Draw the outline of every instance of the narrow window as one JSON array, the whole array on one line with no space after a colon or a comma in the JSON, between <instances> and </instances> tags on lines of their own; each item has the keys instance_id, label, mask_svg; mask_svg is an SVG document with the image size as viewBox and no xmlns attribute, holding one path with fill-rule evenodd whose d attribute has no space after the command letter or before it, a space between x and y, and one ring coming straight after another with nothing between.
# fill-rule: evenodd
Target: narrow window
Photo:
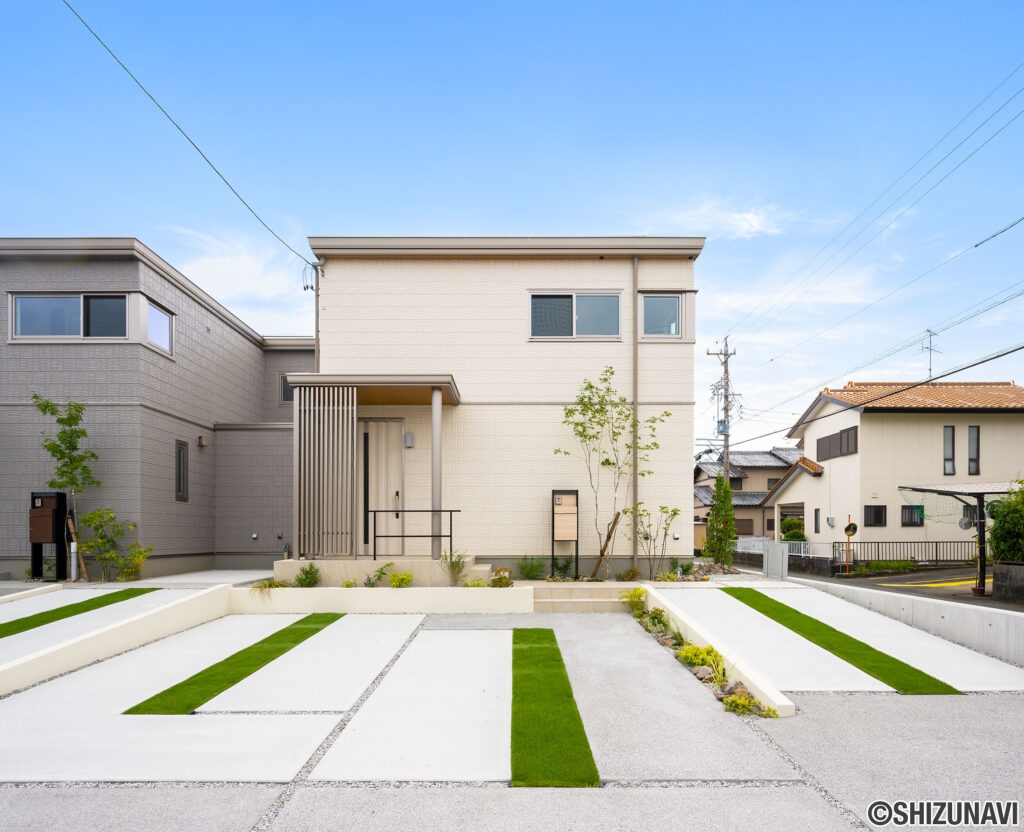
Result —
<instances>
[{"instance_id":1,"label":"narrow window","mask_svg":"<svg viewBox=\"0 0 1024 832\"><path fill-rule=\"evenodd\" d=\"M282 374L280 377L281 383L281 403L285 404L294 402L294 389L287 381L286 376Z\"/></svg>"},{"instance_id":2,"label":"narrow window","mask_svg":"<svg viewBox=\"0 0 1024 832\"><path fill-rule=\"evenodd\" d=\"M954 459L955 445L955 426L945 426L943 430L944 475L955 475L955 463Z\"/></svg>"},{"instance_id":3,"label":"narrow window","mask_svg":"<svg viewBox=\"0 0 1024 832\"><path fill-rule=\"evenodd\" d=\"M867 527L882 527L886 526L886 505L868 505L864 507L864 525Z\"/></svg>"},{"instance_id":4,"label":"narrow window","mask_svg":"<svg viewBox=\"0 0 1024 832\"><path fill-rule=\"evenodd\" d=\"M918 527L924 525L924 509L923 505L903 505L901 512L901 525L905 527Z\"/></svg>"},{"instance_id":5,"label":"narrow window","mask_svg":"<svg viewBox=\"0 0 1024 832\"><path fill-rule=\"evenodd\" d=\"M84 336L89 337L123 338L127 336L127 300L125 296L93 296L85 295L84 300L83 314L84 324Z\"/></svg>"},{"instance_id":6,"label":"narrow window","mask_svg":"<svg viewBox=\"0 0 1024 832\"><path fill-rule=\"evenodd\" d=\"M774 532L775 528L774 518L766 518L766 532Z\"/></svg>"},{"instance_id":7,"label":"narrow window","mask_svg":"<svg viewBox=\"0 0 1024 832\"><path fill-rule=\"evenodd\" d=\"M814 531L815 535L820 534L820 520L821 516L820 512L820 508L814 508Z\"/></svg>"},{"instance_id":8,"label":"narrow window","mask_svg":"<svg viewBox=\"0 0 1024 832\"><path fill-rule=\"evenodd\" d=\"M175 442L175 500L183 502L188 502L188 443L179 440Z\"/></svg>"},{"instance_id":9,"label":"narrow window","mask_svg":"<svg viewBox=\"0 0 1024 832\"><path fill-rule=\"evenodd\" d=\"M148 306L147 325L147 342L167 352L172 352L172 316L164 310L150 302Z\"/></svg>"},{"instance_id":10,"label":"narrow window","mask_svg":"<svg viewBox=\"0 0 1024 832\"><path fill-rule=\"evenodd\" d=\"M968 475L980 475L980 426L969 426L968 431Z\"/></svg>"}]
</instances>

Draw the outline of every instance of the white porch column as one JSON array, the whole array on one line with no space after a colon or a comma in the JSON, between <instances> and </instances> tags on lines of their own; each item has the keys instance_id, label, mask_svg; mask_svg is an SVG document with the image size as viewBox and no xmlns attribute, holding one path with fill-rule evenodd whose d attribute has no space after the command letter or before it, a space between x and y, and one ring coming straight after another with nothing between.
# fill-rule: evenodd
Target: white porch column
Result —
<instances>
[{"instance_id":1,"label":"white porch column","mask_svg":"<svg viewBox=\"0 0 1024 832\"><path fill-rule=\"evenodd\" d=\"M432 533L431 550L432 558L436 560L440 559L442 551L442 516L440 512L442 508L442 391L440 387L433 387L431 394L431 507L432 511L431 522Z\"/></svg>"},{"instance_id":2,"label":"white porch column","mask_svg":"<svg viewBox=\"0 0 1024 832\"><path fill-rule=\"evenodd\" d=\"M781 504L777 501L774 506L774 530L773 539L780 542L781 538L780 524L781 522Z\"/></svg>"}]
</instances>

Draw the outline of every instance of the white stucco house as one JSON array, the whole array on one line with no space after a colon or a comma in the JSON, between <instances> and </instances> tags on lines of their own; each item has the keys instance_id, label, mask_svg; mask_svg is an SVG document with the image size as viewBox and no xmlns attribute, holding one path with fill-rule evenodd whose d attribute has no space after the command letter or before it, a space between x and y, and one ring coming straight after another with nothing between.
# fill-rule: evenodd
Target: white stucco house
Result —
<instances>
[{"instance_id":1,"label":"white stucco house","mask_svg":"<svg viewBox=\"0 0 1024 832\"><path fill-rule=\"evenodd\" d=\"M659 428L660 448L652 458L653 475L639 480L639 496L652 504L679 505L686 517L692 500L694 265L705 240L697 237L491 238L372 238L312 237L309 245L322 264L318 283L316 372L288 374L295 393L295 552L298 557L351 558L370 555L438 557L449 545L486 562L551 555L554 490L578 491L581 562L597 555L593 500L582 460L555 455L555 448L575 449L575 439L562 423L564 406L573 401L584 379L597 380L606 365L615 368L615 386L635 404L640 417L668 410L673 416ZM692 524L679 522L679 540L670 540L671 555L688 556L692 549ZM616 555L631 557L631 543L622 539ZM559 543L559 558L572 551Z\"/></svg>"},{"instance_id":2,"label":"white stucco house","mask_svg":"<svg viewBox=\"0 0 1024 832\"><path fill-rule=\"evenodd\" d=\"M1006 482L1024 478L1024 389L1010 382L935 382L911 387L908 383L852 382L839 389L823 389L787 434L800 442L804 454L765 497L763 504L774 509L777 519L783 507L802 508L808 540L819 543L846 543L844 529L850 521L858 526L852 542L881 557L903 554L906 558L958 560L973 557L975 528L968 522L977 510L966 502L929 503L930 498L899 490L901 486L926 486L941 488L970 484L976 492L984 483L993 483L992 494L1005 489Z\"/></svg>"}]
</instances>

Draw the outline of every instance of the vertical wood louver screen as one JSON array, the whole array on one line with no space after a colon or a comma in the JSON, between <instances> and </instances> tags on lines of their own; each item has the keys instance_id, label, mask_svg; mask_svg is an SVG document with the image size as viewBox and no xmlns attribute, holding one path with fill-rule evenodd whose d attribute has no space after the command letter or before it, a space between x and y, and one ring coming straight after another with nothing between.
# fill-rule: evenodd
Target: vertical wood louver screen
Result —
<instances>
[{"instance_id":1,"label":"vertical wood louver screen","mask_svg":"<svg viewBox=\"0 0 1024 832\"><path fill-rule=\"evenodd\" d=\"M355 498L356 428L357 396L355 387L331 386L296 386L294 403L296 553L297 557L354 556Z\"/></svg>"}]
</instances>

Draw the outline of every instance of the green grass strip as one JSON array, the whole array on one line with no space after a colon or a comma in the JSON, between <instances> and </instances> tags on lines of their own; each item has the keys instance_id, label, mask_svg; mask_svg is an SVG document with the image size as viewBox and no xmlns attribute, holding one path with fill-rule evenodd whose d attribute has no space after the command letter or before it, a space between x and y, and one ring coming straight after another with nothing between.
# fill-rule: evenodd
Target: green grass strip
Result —
<instances>
[{"instance_id":1,"label":"green grass strip","mask_svg":"<svg viewBox=\"0 0 1024 832\"><path fill-rule=\"evenodd\" d=\"M513 664L511 753L512 785L524 787L599 787L599 776L553 631L549 629L517 628L513 630Z\"/></svg>"},{"instance_id":2,"label":"green grass strip","mask_svg":"<svg viewBox=\"0 0 1024 832\"><path fill-rule=\"evenodd\" d=\"M128 709L125 714L149 714L172 715L190 714L202 705L342 617L343 614L317 613L308 615L292 624L214 664L185 680Z\"/></svg>"},{"instance_id":3,"label":"green grass strip","mask_svg":"<svg viewBox=\"0 0 1024 832\"><path fill-rule=\"evenodd\" d=\"M730 587L721 589L734 598L791 630L903 694L922 695L954 695L962 693L949 685L818 620L796 610L754 589Z\"/></svg>"},{"instance_id":4,"label":"green grass strip","mask_svg":"<svg viewBox=\"0 0 1024 832\"><path fill-rule=\"evenodd\" d=\"M99 595L87 600L70 604L0 624L0 638L11 636L48 624L136 597L156 590L156 587L125 589Z\"/></svg>"}]
</instances>

